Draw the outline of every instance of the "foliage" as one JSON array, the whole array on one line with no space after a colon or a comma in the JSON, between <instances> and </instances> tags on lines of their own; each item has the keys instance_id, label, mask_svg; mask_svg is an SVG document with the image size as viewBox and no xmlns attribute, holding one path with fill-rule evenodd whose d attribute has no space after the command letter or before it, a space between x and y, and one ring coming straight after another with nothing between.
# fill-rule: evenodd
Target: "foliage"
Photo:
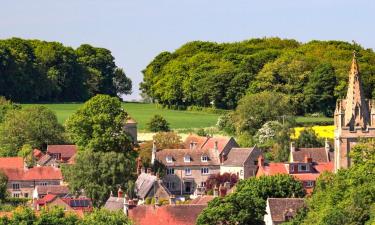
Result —
<instances>
[{"instance_id":1,"label":"foliage","mask_svg":"<svg viewBox=\"0 0 375 225\"><path fill-rule=\"evenodd\" d=\"M272 197L303 197L305 193L301 183L288 175L277 175L275 176L264 176L257 178L254 177L249 179L242 180L237 184L235 192L222 198L219 197L209 202L208 207L202 211L197 220L197 225L210 224L208 225L219 224L236 224L240 225L245 224L263 224L263 217L265 213L266 203L267 198Z\"/></svg>"},{"instance_id":2,"label":"foliage","mask_svg":"<svg viewBox=\"0 0 375 225\"><path fill-rule=\"evenodd\" d=\"M87 215L83 218L82 225L94 225L92 224L99 225L131 225L132 223L125 215L122 211L112 212L102 208L103 209L97 209L93 212Z\"/></svg>"},{"instance_id":3,"label":"foliage","mask_svg":"<svg viewBox=\"0 0 375 225\"><path fill-rule=\"evenodd\" d=\"M57 102L76 101L82 101L100 93L114 96L122 94L129 94L131 91L131 82L122 70L115 65L114 58L109 50L102 48L97 48L86 44L82 45L76 49L64 46L60 43L56 42L48 42L36 40L26 40L18 38L13 38L0 41L0 94L13 101L20 102L57 101Z\"/></svg>"},{"instance_id":4,"label":"foliage","mask_svg":"<svg viewBox=\"0 0 375 225\"><path fill-rule=\"evenodd\" d=\"M20 105L15 104L10 101L6 99L2 96L0 96L0 123L2 123L6 114L9 110L19 109L20 107Z\"/></svg>"},{"instance_id":5,"label":"foliage","mask_svg":"<svg viewBox=\"0 0 375 225\"><path fill-rule=\"evenodd\" d=\"M212 174L207 178L206 183L206 190L212 190L216 187L220 187L218 186L223 185L227 182L231 183L230 184L230 187L232 187L237 183L239 178L238 177L236 174L232 174L226 173L222 174L218 173L219 174Z\"/></svg>"},{"instance_id":6,"label":"foliage","mask_svg":"<svg viewBox=\"0 0 375 225\"><path fill-rule=\"evenodd\" d=\"M130 157L124 153L108 152L102 152L82 151L77 155L76 160L74 165L67 165L62 167L62 171L66 181L69 183L70 190L74 193L81 193L84 189L84 194L91 198L95 206L100 206L104 204L108 197L111 191L116 192L119 186L126 187L128 181L133 179L135 168L135 163L134 156Z\"/></svg>"},{"instance_id":7,"label":"foliage","mask_svg":"<svg viewBox=\"0 0 375 225\"><path fill-rule=\"evenodd\" d=\"M35 148L45 150L48 143L49 144L59 144L64 142L63 127L58 123L57 118L53 111L43 106L31 106L33 107L24 108L17 110L12 110L7 113L2 124L0 124L0 155L5 156L16 156L23 145L27 144Z\"/></svg>"},{"instance_id":8,"label":"foliage","mask_svg":"<svg viewBox=\"0 0 375 225\"><path fill-rule=\"evenodd\" d=\"M127 114L122 107L119 99L115 97L111 97L107 95L97 95L88 101L65 122L66 129L69 134L72 141L82 150L89 150L97 152L108 152L113 151L123 153L131 151L132 147L130 138L124 129L124 124L126 120Z\"/></svg>"},{"instance_id":9,"label":"foliage","mask_svg":"<svg viewBox=\"0 0 375 225\"><path fill-rule=\"evenodd\" d=\"M321 138L320 139L312 128L306 128L300 132L300 134L297 140L296 141L296 145L299 147L305 147L309 148L316 147L320 147L324 146L324 142Z\"/></svg>"},{"instance_id":10,"label":"foliage","mask_svg":"<svg viewBox=\"0 0 375 225\"><path fill-rule=\"evenodd\" d=\"M216 126L217 126L219 130L223 131L229 134L234 134L236 130L234 124L234 122L233 113L228 113L219 117L217 121Z\"/></svg>"},{"instance_id":11,"label":"foliage","mask_svg":"<svg viewBox=\"0 0 375 225\"><path fill-rule=\"evenodd\" d=\"M3 203L5 199L8 195L7 190L8 178L1 170L0 172L0 204Z\"/></svg>"},{"instance_id":12,"label":"foliage","mask_svg":"<svg viewBox=\"0 0 375 225\"><path fill-rule=\"evenodd\" d=\"M208 134L205 130L204 128L201 128L197 130L196 134L199 136L204 137L208 135Z\"/></svg>"},{"instance_id":13,"label":"foliage","mask_svg":"<svg viewBox=\"0 0 375 225\"><path fill-rule=\"evenodd\" d=\"M247 95L239 101L239 104L235 112L234 116L236 124L237 131L246 131L251 133L249 134L254 134L262 125L268 121L274 120L281 121L285 120L286 116L293 114L290 105L290 99L286 96L282 94L278 93L270 92L262 92L260 93Z\"/></svg>"},{"instance_id":14,"label":"foliage","mask_svg":"<svg viewBox=\"0 0 375 225\"><path fill-rule=\"evenodd\" d=\"M168 132L170 129L169 124L165 118L160 115L156 114L150 120L147 125L149 131L154 132Z\"/></svg>"},{"instance_id":15,"label":"foliage","mask_svg":"<svg viewBox=\"0 0 375 225\"><path fill-rule=\"evenodd\" d=\"M257 132L255 136L256 139L259 144L264 144L268 142L273 140L276 136L278 132L278 131L282 129L282 125L280 122L276 121L269 121L262 125L262 126Z\"/></svg>"},{"instance_id":16,"label":"foliage","mask_svg":"<svg viewBox=\"0 0 375 225\"><path fill-rule=\"evenodd\" d=\"M340 41L313 41L306 43L300 43L294 40L275 38L261 38L232 43L218 43L198 41L186 43L173 52L163 52L156 56L143 71L143 81L141 85L142 92L160 104L171 106L181 105L185 106L212 107L226 109L235 109L239 101L247 92L254 93L270 90L283 93L290 96L293 110L300 116L305 113L318 112L328 115L332 113L333 103L340 97L344 97L347 87L347 78L353 50L356 50L364 85L365 96L369 98L374 97L375 80L373 75L375 71L375 55L373 49L365 49L358 45ZM319 92L315 88L319 87Z\"/></svg>"}]
</instances>

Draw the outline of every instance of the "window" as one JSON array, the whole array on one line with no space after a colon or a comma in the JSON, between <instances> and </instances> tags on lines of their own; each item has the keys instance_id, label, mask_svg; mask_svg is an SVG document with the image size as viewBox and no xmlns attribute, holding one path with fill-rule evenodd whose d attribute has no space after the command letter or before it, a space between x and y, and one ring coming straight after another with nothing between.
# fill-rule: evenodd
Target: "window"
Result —
<instances>
[{"instance_id":1,"label":"window","mask_svg":"<svg viewBox=\"0 0 375 225\"><path fill-rule=\"evenodd\" d=\"M167 156L166 158L166 162L169 163L173 163L173 161L172 156Z\"/></svg>"},{"instance_id":2,"label":"window","mask_svg":"<svg viewBox=\"0 0 375 225\"><path fill-rule=\"evenodd\" d=\"M24 197L27 198L29 197L29 194L28 193L24 193Z\"/></svg>"},{"instance_id":3,"label":"window","mask_svg":"<svg viewBox=\"0 0 375 225\"><path fill-rule=\"evenodd\" d=\"M61 159L61 153L53 153L52 156L54 159L59 160Z\"/></svg>"},{"instance_id":4,"label":"window","mask_svg":"<svg viewBox=\"0 0 375 225\"><path fill-rule=\"evenodd\" d=\"M175 188L175 183L173 182L166 182L166 187L171 190L174 190Z\"/></svg>"},{"instance_id":5,"label":"window","mask_svg":"<svg viewBox=\"0 0 375 225\"><path fill-rule=\"evenodd\" d=\"M206 155L202 155L201 158L202 163L203 162L207 162L208 160L208 156Z\"/></svg>"},{"instance_id":6,"label":"window","mask_svg":"<svg viewBox=\"0 0 375 225\"><path fill-rule=\"evenodd\" d=\"M306 183L306 187L314 187L314 181L307 181Z\"/></svg>"},{"instance_id":7,"label":"window","mask_svg":"<svg viewBox=\"0 0 375 225\"><path fill-rule=\"evenodd\" d=\"M20 194L18 193L13 193L12 196L16 198L19 198L20 196Z\"/></svg>"},{"instance_id":8,"label":"window","mask_svg":"<svg viewBox=\"0 0 375 225\"><path fill-rule=\"evenodd\" d=\"M205 187L206 186L206 182L201 182L201 187Z\"/></svg>"},{"instance_id":9,"label":"window","mask_svg":"<svg viewBox=\"0 0 375 225\"><path fill-rule=\"evenodd\" d=\"M241 168L240 173L240 175L243 176L244 174L244 172Z\"/></svg>"},{"instance_id":10,"label":"window","mask_svg":"<svg viewBox=\"0 0 375 225\"><path fill-rule=\"evenodd\" d=\"M172 174L174 174L174 168L167 168L167 175Z\"/></svg>"},{"instance_id":11,"label":"window","mask_svg":"<svg viewBox=\"0 0 375 225\"><path fill-rule=\"evenodd\" d=\"M308 168L309 167L305 164L299 164L298 166L298 170L304 172L309 171Z\"/></svg>"},{"instance_id":12,"label":"window","mask_svg":"<svg viewBox=\"0 0 375 225\"><path fill-rule=\"evenodd\" d=\"M201 174L209 174L209 168L201 168Z\"/></svg>"},{"instance_id":13,"label":"window","mask_svg":"<svg viewBox=\"0 0 375 225\"><path fill-rule=\"evenodd\" d=\"M289 168L290 166L290 172L294 172L294 165L292 164L290 164Z\"/></svg>"},{"instance_id":14,"label":"window","mask_svg":"<svg viewBox=\"0 0 375 225\"><path fill-rule=\"evenodd\" d=\"M191 160L190 156L189 155L185 155L187 156L184 156L184 162L190 162Z\"/></svg>"},{"instance_id":15,"label":"window","mask_svg":"<svg viewBox=\"0 0 375 225\"><path fill-rule=\"evenodd\" d=\"M19 190L20 188L20 184L18 183L13 183L12 186L13 190Z\"/></svg>"},{"instance_id":16,"label":"window","mask_svg":"<svg viewBox=\"0 0 375 225\"><path fill-rule=\"evenodd\" d=\"M47 182L43 182L39 184L42 186L47 186L48 185Z\"/></svg>"},{"instance_id":17,"label":"window","mask_svg":"<svg viewBox=\"0 0 375 225\"><path fill-rule=\"evenodd\" d=\"M185 168L185 175L191 175L191 169L189 168Z\"/></svg>"}]
</instances>

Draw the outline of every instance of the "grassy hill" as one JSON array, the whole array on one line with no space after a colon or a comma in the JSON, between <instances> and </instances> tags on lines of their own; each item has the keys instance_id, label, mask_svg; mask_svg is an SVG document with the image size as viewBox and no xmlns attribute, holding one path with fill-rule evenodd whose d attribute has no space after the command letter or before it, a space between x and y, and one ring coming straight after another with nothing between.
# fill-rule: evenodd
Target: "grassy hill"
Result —
<instances>
[{"instance_id":1,"label":"grassy hill","mask_svg":"<svg viewBox=\"0 0 375 225\"><path fill-rule=\"evenodd\" d=\"M183 129L198 128L211 127L216 125L217 119L219 115L205 112L186 111L172 110L159 108L156 104L128 103L123 103L123 106L128 113L133 118L138 122L138 126L139 130L145 130L147 123L153 115L158 114L162 115L169 122L172 129ZM71 103L69 104L39 104L47 107L54 111L56 114L60 123L62 123L82 105L81 103ZM23 104L24 108L29 106L32 104Z\"/></svg>"}]
</instances>

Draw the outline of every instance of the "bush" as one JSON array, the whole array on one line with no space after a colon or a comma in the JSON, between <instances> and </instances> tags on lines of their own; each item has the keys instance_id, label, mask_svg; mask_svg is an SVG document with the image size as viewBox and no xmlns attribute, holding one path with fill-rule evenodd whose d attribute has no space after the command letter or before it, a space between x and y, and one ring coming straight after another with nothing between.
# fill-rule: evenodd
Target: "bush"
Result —
<instances>
[{"instance_id":1,"label":"bush","mask_svg":"<svg viewBox=\"0 0 375 225\"><path fill-rule=\"evenodd\" d=\"M205 130L204 128L200 128L199 130L198 128L197 135L200 136L204 137L208 135L208 134Z\"/></svg>"},{"instance_id":2,"label":"bush","mask_svg":"<svg viewBox=\"0 0 375 225\"><path fill-rule=\"evenodd\" d=\"M152 132L166 132L170 131L169 123L160 115L154 115L151 119L149 123L147 123L148 130Z\"/></svg>"},{"instance_id":3,"label":"bush","mask_svg":"<svg viewBox=\"0 0 375 225\"><path fill-rule=\"evenodd\" d=\"M152 201L152 198L151 197L147 197L145 200L145 204L148 205L150 205Z\"/></svg>"},{"instance_id":4,"label":"bush","mask_svg":"<svg viewBox=\"0 0 375 225\"><path fill-rule=\"evenodd\" d=\"M233 114L232 113L228 113L219 117L217 121L216 126L217 126L219 130L226 132L228 134L234 134L236 130L234 124Z\"/></svg>"}]
</instances>

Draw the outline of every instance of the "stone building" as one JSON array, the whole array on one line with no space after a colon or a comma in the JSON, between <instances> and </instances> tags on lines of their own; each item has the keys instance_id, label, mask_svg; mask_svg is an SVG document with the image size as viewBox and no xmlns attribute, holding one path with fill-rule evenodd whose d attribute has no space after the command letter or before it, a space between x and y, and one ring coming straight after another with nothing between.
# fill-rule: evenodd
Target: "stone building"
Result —
<instances>
[{"instance_id":1,"label":"stone building","mask_svg":"<svg viewBox=\"0 0 375 225\"><path fill-rule=\"evenodd\" d=\"M346 99L338 100L336 106L334 117L335 131L334 136L335 160L335 171L341 168L350 168L351 162L349 155L351 148L358 142L359 138L371 138L375 137L375 104L374 100L365 99L359 68L355 53L354 54L349 75L349 81Z\"/></svg>"}]
</instances>

